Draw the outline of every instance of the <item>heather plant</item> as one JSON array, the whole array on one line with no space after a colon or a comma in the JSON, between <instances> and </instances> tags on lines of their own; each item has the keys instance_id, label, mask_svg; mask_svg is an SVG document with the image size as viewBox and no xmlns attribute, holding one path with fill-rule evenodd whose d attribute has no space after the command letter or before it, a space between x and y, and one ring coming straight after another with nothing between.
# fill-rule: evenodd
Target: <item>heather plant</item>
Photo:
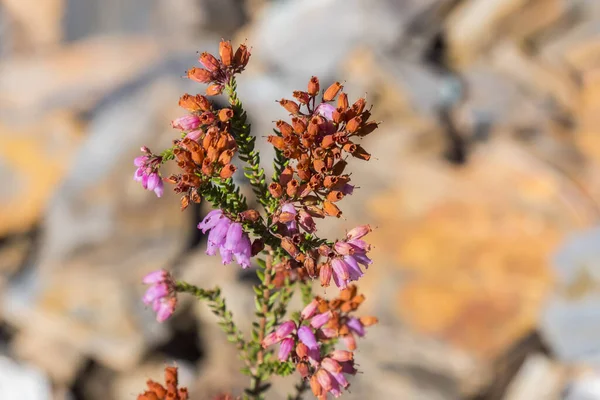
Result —
<instances>
[{"instance_id":1,"label":"heather plant","mask_svg":"<svg viewBox=\"0 0 600 400\"><path fill-rule=\"evenodd\" d=\"M152 307L159 322L167 320L176 309L178 296L188 294L207 302L227 337L236 347L245 365L241 372L249 377L249 384L242 397L246 399L263 399L273 378L298 372L299 382L289 399L300 399L310 389L316 398L326 399L329 393L338 398L350 385L348 378L357 372L354 357L357 341L378 319L355 314L365 299L354 282L358 281L372 262L368 255L371 247L364 239L371 230L369 225L356 226L336 240L318 237L317 220L329 217L341 218L340 201L355 190L346 166L352 158L367 162L371 156L358 142L377 128L363 97L351 104L339 81L322 91L317 77L311 77L305 91L293 91L294 100L283 99L278 102L290 115L290 121L277 121L268 141L275 149L274 174L269 180L260 164L260 157L243 107L236 90L236 76L243 72L250 58L250 50L243 44L234 52L230 42L220 41L219 58L204 52L199 57L200 66L186 71L189 79L207 85L206 97L226 93L230 106L219 109L203 95L183 94L178 103L187 113L171 123L178 134L171 147L157 154L145 146L134 162L137 168L134 178L160 198L167 183L180 195L182 212L192 202L208 201L213 208L197 226L208 237L206 254L220 257L223 264L237 264L242 268L255 268L260 284L254 286L256 317L249 335L238 328L219 288L202 288L176 279L166 270L153 271L142 279L149 286L142 300ZM165 388L149 380L149 389L137 399L188 399L187 391L177 389L176 384ZM251 185L260 210L252 209L231 176L238 171L232 160L237 156L244 165L243 173ZM328 300L312 294L313 281L327 288L334 281L334 297ZM290 310L289 303L296 291L301 294L305 306L300 310ZM174 162L179 169L175 175L163 176L160 168L168 162Z\"/></svg>"}]
</instances>

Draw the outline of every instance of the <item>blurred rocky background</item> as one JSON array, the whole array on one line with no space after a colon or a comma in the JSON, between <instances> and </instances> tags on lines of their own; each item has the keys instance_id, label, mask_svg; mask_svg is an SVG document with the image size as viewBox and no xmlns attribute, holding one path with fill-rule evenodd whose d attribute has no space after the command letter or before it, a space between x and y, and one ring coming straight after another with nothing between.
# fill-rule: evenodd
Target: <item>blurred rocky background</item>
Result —
<instances>
[{"instance_id":1,"label":"blurred rocky background","mask_svg":"<svg viewBox=\"0 0 600 400\"><path fill-rule=\"evenodd\" d=\"M365 312L377 314L381 321L363 342L356 357L364 373L355 377L346 399L589 400L600 398L600 0L0 0L0 400L122 400L135 398L148 378L160 379L164 365L175 362L194 399L206 399L224 390L239 394L245 384L234 355L205 306L185 298L173 320L159 326L140 300L142 274L162 266L203 287L222 285L240 326L249 326L252 276L204 255L204 239L194 227L208 209L206 204L181 213L173 193L158 199L133 181L133 160L142 144L157 150L168 145L173 134L169 122L183 112L176 106L180 94L204 89L181 77L196 61L196 51L214 51L221 36L254 47L250 67L240 81L240 93L259 137L268 135L273 121L285 114L274 101L304 87L311 75L319 75L324 86L339 78L353 97L366 94L382 127L365 143L375 159L354 167L355 180L362 187L344 205L347 218L331 228L332 235L358 223L372 222L375 264L364 278ZM271 391L270 399L283 399L290 382L282 382Z\"/></svg>"}]
</instances>

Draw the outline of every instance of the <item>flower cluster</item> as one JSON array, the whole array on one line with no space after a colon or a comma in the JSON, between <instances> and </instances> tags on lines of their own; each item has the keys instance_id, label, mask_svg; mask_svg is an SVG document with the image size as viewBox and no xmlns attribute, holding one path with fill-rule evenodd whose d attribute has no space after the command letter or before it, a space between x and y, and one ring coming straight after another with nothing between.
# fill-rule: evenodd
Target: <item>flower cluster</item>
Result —
<instances>
[{"instance_id":1,"label":"flower cluster","mask_svg":"<svg viewBox=\"0 0 600 400\"><path fill-rule=\"evenodd\" d=\"M367 252L371 249L370 245L361 239L372 230L369 225L363 225L350 230L347 234L345 240L335 242L333 248L326 245L320 246L319 251L322 256L327 257L327 260L319 266L319 273L322 286L329 286L332 277L337 287L344 289L350 281L356 281L364 275L360 265L363 265L366 269L373 261L367 256Z\"/></svg>"},{"instance_id":2,"label":"flower cluster","mask_svg":"<svg viewBox=\"0 0 600 400\"><path fill-rule=\"evenodd\" d=\"M169 318L173 313L177 304L177 300L174 281L170 274L166 271L161 269L147 274L142 280L144 284L150 285L143 297L144 303L151 306L157 315L157 321L162 322Z\"/></svg>"},{"instance_id":3,"label":"flower cluster","mask_svg":"<svg viewBox=\"0 0 600 400\"><path fill-rule=\"evenodd\" d=\"M162 179L158 170L162 162L162 157L154 154L145 146L140 149L145 155L134 158L134 164L137 168L134 175L135 180L142 183L142 186L146 189L154 192L158 197L161 197L164 191L164 187Z\"/></svg>"},{"instance_id":4,"label":"flower cluster","mask_svg":"<svg viewBox=\"0 0 600 400\"><path fill-rule=\"evenodd\" d=\"M236 261L243 268L250 268L250 258L252 254L252 246L249 237L243 230L242 224L238 222L234 222L223 214L222 210L213 210L206 216L202 222L198 224L198 229L201 229L203 233L209 232L206 254L211 255L215 255L218 249L224 264L229 264L234 257Z\"/></svg>"},{"instance_id":5,"label":"flower cluster","mask_svg":"<svg viewBox=\"0 0 600 400\"><path fill-rule=\"evenodd\" d=\"M188 400L189 396L187 388L178 388L178 371L176 367L165 367L165 386L152 380L148 380L147 383L148 390L138 396L136 400Z\"/></svg>"},{"instance_id":6,"label":"flower cluster","mask_svg":"<svg viewBox=\"0 0 600 400\"><path fill-rule=\"evenodd\" d=\"M256 259L258 284L254 288L257 321L253 321L250 339L236 326L234 316L228 309L218 287L210 290L174 280L166 270L151 272L142 281L149 286L142 300L152 307L160 323L174 314L178 293L187 293L207 302L230 342L235 343L246 366L244 372L251 376L250 386L244 391L244 398L259 400L269 388L268 380L273 374L286 375L297 370L302 380L296 399L308 385L318 399L326 399L329 394L338 397L349 387L348 376L357 372L354 360L357 338L365 335L367 327L377 322L376 317L356 317L356 311L365 299L351 282L359 280L372 262L368 254L372 247L363 239L371 230L369 225L359 226L347 232L342 240L329 240L318 237L316 220L329 216L340 217L339 201L356 189L346 168L351 157L369 161L371 155L357 142L377 128L363 97L351 104L338 81L322 92L317 77L311 77L306 91L294 91L294 100L283 99L278 102L291 114L291 121L277 121L275 133L267 139L276 148L275 171L271 180L267 181L244 110L236 92L236 75L244 70L251 54L243 43L234 53L230 42L223 40L219 46L219 58L203 52L198 59L202 67L187 70L187 78L207 85L206 95L228 94L229 107L217 108L202 94L184 94L178 103L187 113L171 122L178 134L171 147L156 156L146 147L142 148L143 155L135 159L135 179L160 197L164 191L160 168L168 161L174 161L180 170L164 179L181 195L181 210L186 209L190 203L210 202L213 208L197 226L207 237L206 254L213 256L219 253L224 265L235 260L243 269L250 268L252 258L262 253L263 258ZM187 391L177 388L176 371L169 370L166 387L152 381L138 400L188 399ZM247 207L250 203L231 177L237 170L233 163L236 156L244 165L242 169L263 212ZM325 288L333 282L341 291L337 299L327 300L311 294L311 280L318 280ZM285 319L296 282L301 287L305 308ZM335 349L340 342L346 349ZM279 343L277 353L271 348Z\"/></svg>"},{"instance_id":7,"label":"flower cluster","mask_svg":"<svg viewBox=\"0 0 600 400\"><path fill-rule=\"evenodd\" d=\"M370 156L362 146L352 141L366 136L378 127L377 123L369 120L371 113L365 109L366 103L363 97L350 106L346 94L341 92L343 88L338 81L324 91L320 104L316 105L317 97L320 91L320 85L317 77L312 77L309 82L307 91L295 91L294 96L298 102L282 99L279 103L292 115L291 124L281 120L276 123L278 134L269 136L267 140L287 158L295 161L295 165L287 166L276 181L270 184L269 189L272 196L288 201L298 201L314 216L319 217L330 216L341 217L341 212L335 203L353 192L354 186L350 184L350 174L343 174L347 163L343 156L348 154L360 159L369 160ZM338 96L337 107L330 104Z\"/></svg>"},{"instance_id":8,"label":"flower cluster","mask_svg":"<svg viewBox=\"0 0 600 400\"><path fill-rule=\"evenodd\" d=\"M216 59L213 55L206 52L201 54L199 61L204 68L191 68L187 73L188 78L200 83L209 84L206 91L207 95L216 95L222 93L225 86L234 75L240 73L245 69L250 57L250 53L246 45L241 44L234 54L232 46L229 41L221 41L219 47L219 52L220 60Z\"/></svg>"},{"instance_id":9,"label":"flower cluster","mask_svg":"<svg viewBox=\"0 0 600 400\"><path fill-rule=\"evenodd\" d=\"M262 346L266 348L276 343L280 344L278 355L279 361L286 361L290 358L296 364L296 369L304 380L308 378L315 397L324 398L328 392L337 397L341 394L341 390L349 386L345 374L355 374L354 357L352 351L356 349L355 334L361 337L365 335L365 327L375 324L377 320L373 317L367 317L357 318L352 315L364 300L364 295L357 295L357 287L352 285L346 289L342 290L339 297L331 301L327 301L319 297L314 298L301 312L298 324L291 320L282 323L272 332L263 339ZM338 337L342 337L349 350L332 350L328 344Z\"/></svg>"}]
</instances>

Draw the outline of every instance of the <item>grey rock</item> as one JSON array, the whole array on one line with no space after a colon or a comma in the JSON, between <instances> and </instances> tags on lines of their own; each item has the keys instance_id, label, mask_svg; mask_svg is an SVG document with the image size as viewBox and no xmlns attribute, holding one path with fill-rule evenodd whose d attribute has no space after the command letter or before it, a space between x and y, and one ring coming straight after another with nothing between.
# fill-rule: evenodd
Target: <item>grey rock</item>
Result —
<instances>
[{"instance_id":1,"label":"grey rock","mask_svg":"<svg viewBox=\"0 0 600 400\"><path fill-rule=\"evenodd\" d=\"M366 46L378 48L385 48L391 46L401 33L402 16L390 11L390 3L385 1L345 0L299 0L273 3L264 12L256 23L255 30L256 56L266 61L273 71L289 76L299 76L308 79L312 75L318 75L324 83L329 79L333 79L337 69L351 50L359 46Z\"/></svg>"},{"instance_id":2,"label":"grey rock","mask_svg":"<svg viewBox=\"0 0 600 400\"><path fill-rule=\"evenodd\" d=\"M572 362L584 362L600 365L600 304L600 229L596 228L573 236L567 240L555 256L553 265L558 280L556 293L550 298L541 316L540 327L542 336L561 360Z\"/></svg>"},{"instance_id":3,"label":"grey rock","mask_svg":"<svg viewBox=\"0 0 600 400\"><path fill-rule=\"evenodd\" d=\"M27 366L18 364L12 360L5 357L0 357L0 397L4 400L50 400L52 397L51 385L48 379L39 371L34 368Z\"/></svg>"}]
</instances>

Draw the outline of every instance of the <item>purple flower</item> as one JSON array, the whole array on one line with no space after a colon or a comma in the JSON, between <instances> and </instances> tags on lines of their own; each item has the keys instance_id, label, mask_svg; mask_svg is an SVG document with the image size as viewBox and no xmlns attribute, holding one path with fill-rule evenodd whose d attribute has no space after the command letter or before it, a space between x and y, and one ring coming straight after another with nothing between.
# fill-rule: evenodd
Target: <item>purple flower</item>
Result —
<instances>
[{"instance_id":1,"label":"purple flower","mask_svg":"<svg viewBox=\"0 0 600 400\"><path fill-rule=\"evenodd\" d=\"M280 361L284 361L288 359L290 353L293 348L295 343L294 339L290 338L286 338L281 341L280 348L278 354L278 358Z\"/></svg>"},{"instance_id":2,"label":"purple flower","mask_svg":"<svg viewBox=\"0 0 600 400\"><path fill-rule=\"evenodd\" d=\"M174 281L168 272L164 270L157 270L146 275L141 281L145 284L149 284L150 286L146 291L142 299L145 304L150 305L157 314L157 322L164 322L174 312L177 301Z\"/></svg>"},{"instance_id":3,"label":"purple flower","mask_svg":"<svg viewBox=\"0 0 600 400\"><path fill-rule=\"evenodd\" d=\"M315 313L318 307L319 303L318 299L313 299L301 312L301 317L304 319L308 319L312 317Z\"/></svg>"},{"instance_id":4,"label":"purple flower","mask_svg":"<svg viewBox=\"0 0 600 400\"><path fill-rule=\"evenodd\" d=\"M185 131L194 130L200 126L200 118L195 115L187 115L174 120L172 123L173 128L179 129Z\"/></svg>"},{"instance_id":5,"label":"purple flower","mask_svg":"<svg viewBox=\"0 0 600 400\"><path fill-rule=\"evenodd\" d=\"M288 336L296 327L296 325L294 321L289 320L281 324L275 331L276 335L278 338L282 338Z\"/></svg>"},{"instance_id":6,"label":"purple flower","mask_svg":"<svg viewBox=\"0 0 600 400\"><path fill-rule=\"evenodd\" d=\"M303 343L310 349L314 349L318 348L318 344L314 335L314 334L311 329L307 326L303 326L298 329L298 336L299 340Z\"/></svg>"},{"instance_id":7,"label":"purple flower","mask_svg":"<svg viewBox=\"0 0 600 400\"><path fill-rule=\"evenodd\" d=\"M201 130L195 130L186 134L185 138L188 138L197 142L198 142L200 138L204 132Z\"/></svg>"},{"instance_id":8,"label":"purple flower","mask_svg":"<svg viewBox=\"0 0 600 400\"><path fill-rule=\"evenodd\" d=\"M361 225L350 230L347 234L347 238L348 240L359 239L371 232L371 229L369 225Z\"/></svg>"},{"instance_id":9,"label":"purple flower","mask_svg":"<svg viewBox=\"0 0 600 400\"><path fill-rule=\"evenodd\" d=\"M347 283L350 279L349 268L348 264L340 258L334 258L331 263L333 271L333 277L334 281L338 287L342 289L346 288Z\"/></svg>"},{"instance_id":10,"label":"purple flower","mask_svg":"<svg viewBox=\"0 0 600 400\"><path fill-rule=\"evenodd\" d=\"M134 160L134 164L137 168L134 174L134 180L141 183L144 188L151 191L154 191L158 198L164 194L164 185L162 179L159 174L158 170L162 161L162 156L153 156L149 149L143 147L142 151L146 152L146 155L137 157Z\"/></svg>"},{"instance_id":11,"label":"purple flower","mask_svg":"<svg viewBox=\"0 0 600 400\"><path fill-rule=\"evenodd\" d=\"M316 225L313 218L312 217L309 213L302 209L302 210L299 211L299 223L302 228L307 232L309 233L313 233L316 229Z\"/></svg>"},{"instance_id":12,"label":"purple flower","mask_svg":"<svg viewBox=\"0 0 600 400\"><path fill-rule=\"evenodd\" d=\"M354 256L344 256L344 260L348 266L348 271L350 276L350 280L352 281L356 281L364 275L364 274L357 262Z\"/></svg>"},{"instance_id":13,"label":"purple flower","mask_svg":"<svg viewBox=\"0 0 600 400\"><path fill-rule=\"evenodd\" d=\"M284 203L281 207L281 208L282 213L288 213L287 218L288 216L289 220L285 222L285 224L290 234L293 234L297 232L297 223L295 217L296 219L297 212L295 208L292 203Z\"/></svg>"},{"instance_id":14,"label":"purple flower","mask_svg":"<svg viewBox=\"0 0 600 400\"><path fill-rule=\"evenodd\" d=\"M206 255L215 255L218 249L221 256L223 264L229 264L233 259L244 268L249 268L251 264L250 259L252 252L252 246L248 235L244 232L241 224L233 221L226 217L221 210L213 210L207 214L203 221L199 223L197 227L204 233L209 231Z\"/></svg>"},{"instance_id":15,"label":"purple flower","mask_svg":"<svg viewBox=\"0 0 600 400\"><path fill-rule=\"evenodd\" d=\"M355 318L350 318L347 323L348 328L352 331L359 335L361 337L365 336L365 331L364 326L360 321L359 319Z\"/></svg>"},{"instance_id":16,"label":"purple flower","mask_svg":"<svg viewBox=\"0 0 600 400\"><path fill-rule=\"evenodd\" d=\"M315 112L330 121L333 119L333 112L335 111L335 107L333 105L326 103L321 103L315 110Z\"/></svg>"},{"instance_id":17,"label":"purple flower","mask_svg":"<svg viewBox=\"0 0 600 400\"><path fill-rule=\"evenodd\" d=\"M237 249L242 239L243 231L242 225L239 223L231 223L227 232L226 241L224 246L226 250L232 251Z\"/></svg>"},{"instance_id":18,"label":"purple flower","mask_svg":"<svg viewBox=\"0 0 600 400\"><path fill-rule=\"evenodd\" d=\"M327 310L327 312L315 315L312 319L310 324L313 328L317 329L320 328L330 320L331 316L331 312Z\"/></svg>"},{"instance_id":19,"label":"purple flower","mask_svg":"<svg viewBox=\"0 0 600 400\"><path fill-rule=\"evenodd\" d=\"M222 211L220 209L216 209L209 212L203 220L203 221L199 223L197 227L202 230L203 233L206 233L206 231L213 228L218 222L218 221L223 215Z\"/></svg>"}]
</instances>

